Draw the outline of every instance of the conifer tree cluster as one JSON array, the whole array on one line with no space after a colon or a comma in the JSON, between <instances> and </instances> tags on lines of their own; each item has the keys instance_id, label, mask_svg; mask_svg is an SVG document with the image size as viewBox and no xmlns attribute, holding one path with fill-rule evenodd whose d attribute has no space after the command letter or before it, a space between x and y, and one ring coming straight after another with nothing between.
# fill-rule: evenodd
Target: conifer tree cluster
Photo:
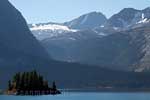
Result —
<instances>
[{"instance_id":1,"label":"conifer tree cluster","mask_svg":"<svg viewBox=\"0 0 150 100\"><path fill-rule=\"evenodd\" d=\"M36 71L31 71L33 72L16 73L13 78L11 82L10 80L8 83L8 90L10 91L14 89L16 89L18 92L23 91L49 91L49 90L53 91L57 91L56 86L54 81L51 88L48 86L48 81L44 81L43 76L39 75Z\"/></svg>"}]
</instances>

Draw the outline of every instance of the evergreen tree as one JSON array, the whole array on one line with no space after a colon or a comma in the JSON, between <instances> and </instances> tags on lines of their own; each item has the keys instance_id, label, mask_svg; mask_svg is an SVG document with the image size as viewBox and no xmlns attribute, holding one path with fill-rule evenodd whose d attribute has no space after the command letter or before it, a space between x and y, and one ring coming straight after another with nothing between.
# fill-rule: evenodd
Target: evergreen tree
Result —
<instances>
[{"instance_id":1,"label":"evergreen tree","mask_svg":"<svg viewBox=\"0 0 150 100\"><path fill-rule=\"evenodd\" d=\"M12 89L12 85L10 79L8 82L8 90L11 90Z\"/></svg>"},{"instance_id":2,"label":"evergreen tree","mask_svg":"<svg viewBox=\"0 0 150 100\"><path fill-rule=\"evenodd\" d=\"M47 90L49 88L48 83L48 81L45 81L44 84L44 89Z\"/></svg>"},{"instance_id":3,"label":"evergreen tree","mask_svg":"<svg viewBox=\"0 0 150 100\"><path fill-rule=\"evenodd\" d=\"M39 88L41 91L44 85L43 77L39 75Z\"/></svg>"},{"instance_id":4,"label":"evergreen tree","mask_svg":"<svg viewBox=\"0 0 150 100\"><path fill-rule=\"evenodd\" d=\"M24 90L25 88L25 71L21 76L21 83L20 84L21 90Z\"/></svg>"},{"instance_id":5,"label":"evergreen tree","mask_svg":"<svg viewBox=\"0 0 150 100\"><path fill-rule=\"evenodd\" d=\"M56 87L55 80L52 85L52 89L55 90L56 90Z\"/></svg>"}]
</instances>

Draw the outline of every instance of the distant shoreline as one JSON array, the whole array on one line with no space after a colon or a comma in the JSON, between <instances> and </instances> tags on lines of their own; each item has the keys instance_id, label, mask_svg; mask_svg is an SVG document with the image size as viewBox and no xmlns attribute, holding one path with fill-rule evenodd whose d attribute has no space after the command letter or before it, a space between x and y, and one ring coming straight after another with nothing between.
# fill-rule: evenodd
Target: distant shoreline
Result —
<instances>
[{"instance_id":1,"label":"distant shoreline","mask_svg":"<svg viewBox=\"0 0 150 100\"><path fill-rule=\"evenodd\" d=\"M129 88L131 89L127 88L110 88L112 89L108 88L110 89L103 88L101 89L61 89L59 90L63 93L64 92L150 92L150 88L137 88L133 89Z\"/></svg>"}]
</instances>

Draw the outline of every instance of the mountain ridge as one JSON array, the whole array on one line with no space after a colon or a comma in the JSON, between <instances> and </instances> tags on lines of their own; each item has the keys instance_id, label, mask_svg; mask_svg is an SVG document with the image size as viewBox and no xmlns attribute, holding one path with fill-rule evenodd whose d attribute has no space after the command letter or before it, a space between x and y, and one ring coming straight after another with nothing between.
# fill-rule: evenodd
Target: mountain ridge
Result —
<instances>
[{"instance_id":1,"label":"mountain ridge","mask_svg":"<svg viewBox=\"0 0 150 100\"><path fill-rule=\"evenodd\" d=\"M127 22L127 27L122 26L118 27L114 26L100 26L93 29L85 30L80 30L74 33L70 32L66 34L60 35L56 37L48 38L42 40L41 42L43 45L52 56L55 60L65 61L70 62L78 62L80 63L93 65L110 67L112 69L128 70L137 71L142 71L149 70L148 63L146 60L148 60L147 58L142 55L145 55L148 50L149 39L145 37L148 35L149 31L146 27L149 27L149 21L148 16L150 15L149 8L146 8L142 10L137 10L133 8L125 8L115 15L110 18L109 20L115 16L118 16L113 20L117 20L118 17L128 21ZM143 66L146 64L147 67L147 68ZM142 34L144 35L140 35L140 31ZM143 53L142 50L146 50ZM49 49L52 47L54 49ZM145 64L144 65L144 61L146 61ZM134 34L135 36L131 35ZM142 60L143 58L143 61L139 61ZM141 44L143 45L138 45Z\"/></svg>"},{"instance_id":2,"label":"mountain ridge","mask_svg":"<svg viewBox=\"0 0 150 100\"><path fill-rule=\"evenodd\" d=\"M126 28L130 28L130 27L135 25L138 24L146 23L147 22L145 21L150 22L149 15L150 17L150 13L146 13L149 12L150 12L149 6L148 8L142 9L144 10L139 10L132 8L125 8L118 13L113 15L113 16L109 18L105 25L106 27L110 26L109 27Z\"/></svg>"}]
</instances>

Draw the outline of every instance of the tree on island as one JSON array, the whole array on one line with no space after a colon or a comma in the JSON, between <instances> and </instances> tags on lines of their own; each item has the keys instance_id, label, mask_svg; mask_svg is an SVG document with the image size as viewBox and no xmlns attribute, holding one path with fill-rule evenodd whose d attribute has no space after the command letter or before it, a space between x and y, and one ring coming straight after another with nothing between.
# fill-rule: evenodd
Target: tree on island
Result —
<instances>
[{"instance_id":1,"label":"tree on island","mask_svg":"<svg viewBox=\"0 0 150 100\"><path fill-rule=\"evenodd\" d=\"M57 90L56 85L54 80L52 87L53 90L56 90L56 88Z\"/></svg>"},{"instance_id":2,"label":"tree on island","mask_svg":"<svg viewBox=\"0 0 150 100\"><path fill-rule=\"evenodd\" d=\"M8 90L11 90L12 88L11 81L9 79L8 84Z\"/></svg>"},{"instance_id":3,"label":"tree on island","mask_svg":"<svg viewBox=\"0 0 150 100\"><path fill-rule=\"evenodd\" d=\"M56 85L54 81L51 89L50 86L49 88L48 81L45 81L43 77L34 70L34 71L29 72L17 73L14 75L12 82L11 79L8 83L8 91L12 91L17 93L19 95L35 95L50 94L60 94L60 91L58 91Z\"/></svg>"}]
</instances>

